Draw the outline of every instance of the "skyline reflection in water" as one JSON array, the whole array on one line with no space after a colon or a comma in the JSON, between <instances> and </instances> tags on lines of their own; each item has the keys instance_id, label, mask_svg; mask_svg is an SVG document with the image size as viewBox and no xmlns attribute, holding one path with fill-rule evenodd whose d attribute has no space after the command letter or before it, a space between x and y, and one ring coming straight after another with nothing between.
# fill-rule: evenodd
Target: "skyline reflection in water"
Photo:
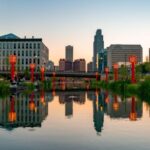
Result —
<instances>
[{"instance_id":1,"label":"skyline reflection in water","mask_svg":"<svg viewBox=\"0 0 150 150\"><path fill-rule=\"evenodd\" d=\"M150 108L148 104L142 102L134 97L128 98L126 100L122 100L119 96L110 94L106 91L100 90L102 91L90 91L86 92L84 91L80 91L56 92L54 97L51 92L39 91L41 92L34 92L28 95L21 94L15 94L8 97L0 100L0 124L1 128L0 131L5 138L10 140L14 139L19 141L24 145L23 149L27 148L32 149L37 149L43 145L36 142L40 141L43 142L44 149L49 149L50 144L54 150L60 147L63 149L76 149L77 147L83 149L96 149L100 147L110 149L109 145L103 144L107 141L104 140L108 140L115 149L118 149L118 146L127 145L133 148L135 145L135 140L139 142L145 142L145 150L149 146L148 141L140 141L141 139L134 135L139 135L144 137L149 137L150 131L148 127L150 124L149 116L150 112ZM121 142L116 143L117 138L119 141L119 137L127 140L134 141L131 145ZM0 142L4 148L9 148L13 149L8 144ZM14 149L18 149L20 145L13 143ZM6 132L12 132L13 137L9 136ZM28 138L27 140L28 135L32 139L29 143ZM87 140L92 140L89 143L85 142ZM1 141L3 141L3 137L0 137ZM98 137L102 139L99 142ZM30 144L26 145L26 142ZM34 143L33 145L30 142Z\"/></svg>"}]
</instances>

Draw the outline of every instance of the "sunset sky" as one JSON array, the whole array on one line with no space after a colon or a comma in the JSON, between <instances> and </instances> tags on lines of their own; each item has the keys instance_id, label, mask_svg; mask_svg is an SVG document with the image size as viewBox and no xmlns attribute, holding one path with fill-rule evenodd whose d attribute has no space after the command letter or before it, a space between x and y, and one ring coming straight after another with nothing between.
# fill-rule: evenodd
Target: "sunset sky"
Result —
<instances>
[{"instance_id":1,"label":"sunset sky","mask_svg":"<svg viewBox=\"0 0 150 150\"><path fill-rule=\"evenodd\" d=\"M28 37L34 36L37 37L42 37L44 42L50 50L49 54L49 58L58 64L59 58L65 58L65 45L74 45L74 58L85 58L87 62L92 60L93 50L93 41L95 32L99 27L102 31L104 36L105 48L111 44L141 44L143 48L144 52L144 59L148 53L148 49L150 46L150 0L0 0L0 35L9 33L13 33L21 37L27 36Z\"/></svg>"}]
</instances>

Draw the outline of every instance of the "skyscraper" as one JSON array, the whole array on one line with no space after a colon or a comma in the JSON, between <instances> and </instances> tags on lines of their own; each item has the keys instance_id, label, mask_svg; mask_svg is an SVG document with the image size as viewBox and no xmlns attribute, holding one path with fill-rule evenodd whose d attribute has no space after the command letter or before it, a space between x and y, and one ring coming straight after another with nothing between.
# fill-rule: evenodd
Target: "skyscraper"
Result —
<instances>
[{"instance_id":1,"label":"skyscraper","mask_svg":"<svg viewBox=\"0 0 150 150\"><path fill-rule=\"evenodd\" d=\"M103 36L102 33L101 29L98 29L96 32L96 34L94 38L93 49L93 71L98 71L98 67L99 63L98 65L99 61L99 54L103 52L104 46Z\"/></svg>"},{"instance_id":2,"label":"skyscraper","mask_svg":"<svg viewBox=\"0 0 150 150\"><path fill-rule=\"evenodd\" d=\"M69 45L67 47L66 45L65 52L66 50L65 54L65 58L68 62L69 61L73 62L73 46Z\"/></svg>"}]
</instances>

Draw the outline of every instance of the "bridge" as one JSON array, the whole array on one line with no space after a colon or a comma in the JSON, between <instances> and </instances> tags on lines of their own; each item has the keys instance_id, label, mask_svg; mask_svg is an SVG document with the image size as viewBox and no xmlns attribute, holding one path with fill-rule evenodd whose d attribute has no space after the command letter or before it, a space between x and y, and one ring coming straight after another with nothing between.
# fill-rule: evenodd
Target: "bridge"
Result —
<instances>
[{"instance_id":1,"label":"bridge","mask_svg":"<svg viewBox=\"0 0 150 150\"><path fill-rule=\"evenodd\" d=\"M98 74L94 73L82 72L54 72L46 71L45 74L46 77L55 77L53 76L58 77L73 77L88 78L96 78L97 75L97 78L100 78L100 74L96 73ZM0 75L6 76L5 75L7 76L10 75L10 71L0 71ZM17 72L18 76L22 76L25 74L22 72ZM40 73L41 72L34 72L35 77L37 74L39 77Z\"/></svg>"}]
</instances>

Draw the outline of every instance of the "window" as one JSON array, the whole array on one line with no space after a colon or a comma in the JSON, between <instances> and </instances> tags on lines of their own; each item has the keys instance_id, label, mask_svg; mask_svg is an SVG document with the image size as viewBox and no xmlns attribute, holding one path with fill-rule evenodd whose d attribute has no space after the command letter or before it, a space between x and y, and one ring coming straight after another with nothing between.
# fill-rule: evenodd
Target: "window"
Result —
<instances>
[{"instance_id":1,"label":"window","mask_svg":"<svg viewBox=\"0 0 150 150\"><path fill-rule=\"evenodd\" d=\"M22 56L24 56L24 51L22 51Z\"/></svg>"},{"instance_id":2,"label":"window","mask_svg":"<svg viewBox=\"0 0 150 150\"><path fill-rule=\"evenodd\" d=\"M16 49L16 43L14 43L14 49Z\"/></svg>"},{"instance_id":3,"label":"window","mask_svg":"<svg viewBox=\"0 0 150 150\"><path fill-rule=\"evenodd\" d=\"M40 43L38 43L38 49L40 49Z\"/></svg>"},{"instance_id":4,"label":"window","mask_svg":"<svg viewBox=\"0 0 150 150\"><path fill-rule=\"evenodd\" d=\"M32 59L30 57L29 61L30 65L32 63Z\"/></svg>"},{"instance_id":5,"label":"window","mask_svg":"<svg viewBox=\"0 0 150 150\"><path fill-rule=\"evenodd\" d=\"M36 43L34 43L34 49L36 49Z\"/></svg>"},{"instance_id":6,"label":"window","mask_svg":"<svg viewBox=\"0 0 150 150\"><path fill-rule=\"evenodd\" d=\"M40 59L38 59L38 64L40 64Z\"/></svg>"},{"instance_id":7,"label":"window","mask_svg":"<svg viewBox=\"0 0 150 150\"><path fill-rule=\"evenodd\" d=\"M28 51L26 51L26 56L28 56Z\"/></svg>"},{"instance_id":8,"label":"window","mask_svg":"<svg viewBox=\"0 0 150 150\"><path fill-rule=\"evenodd\" d=\"M35 50L33 56L36 56L36 53Z\"/></svg>"},{"instance_id":9,"label":"window","mask_svg":"<svg viewBox=\"0 0 150 150\"><path fill-rule=\"evenodd\" d=\"M22 43L22 49L24 49L24 43Z\"/></svg>"},{"instance_id":10,"label":"window","mask_svg":"<svg viewBox=\"0 0 150 150\"><path fill-rule=\"evenodd\" d=\"M5 56L5 51L3 51L3 56Z\"/></svg>"},{"instance_id":11,"label":"window","mask_svg":"<svg viewBox=\"0 0 150 150\"><path fill-rule=\"evenodd\" d=\"M28 65L28 59L26 59L26 65Z\"/></svg>"},{"instance_id":12,"label":"window","mask_svg":"<svg viewBox=\"0 0 150 150\"><path fill-rule=\"evenodd\" d=\"M24 59L22 59L22 64L24 64Z\"/></svg>"},{"instance_id":13,"label":"window","mask_svg":"<svg viewBox=\"0 0 150 150\"><path fill-rule=\"evenodd\" d=\"M0 44L0 50L1 48L1 42Z\"/></svg>"},{"instance_id":14,"label":"window","mask_svg":"<svg viewBox=\"0 0 150 150\"><path fill-rule=\"evenodd\" d=\"M40 51L38 49L38 56L40 56Z\"/></svg>"},{"instance_id":15,"label":"window","mask_svg":"<svg viewBox=\"0 0 150 150\"><path fill-rule=\"evenodd\" d=\"M32 58L32 51L30 49L30 55Z\"/></svg>"},{"instance_id":16,"label":"window","mask_svg":"<svg viewBox=\"0 0 150 150\"><path fill-rule=\"evenodd\" d=\"M16 55L16 51L14 51L14 55Z\"/></svg>"},{"instance_id":17,"label":"window","mask_svg":"<svg viewBox=\"0 0 150 150\"><path fill-rule=\"evenodd\" d=\"M26 43L26 49L28 49L28 43Z\"/></svg>"},{"instance_id":18,"label":"window","mask_svg":"<svg viewBox=\"0 0 150 150\"><path fill-rule=\"evenodd\" d=\"M20 49L20 43L18 43L18 49Z\"/></svg>"},{"instance_id":19,"label":"window","mask_svg":"<svg viewBox=\"0 0 150 150\"><path fill-rule=\"evenodd\" d=\"M32 43L30 43L30 49L32 49Z\"/></svg>"},{"instance_id":20,"label":"window","mask_svg":"<svg viewBox=\"0 0 150 150\"><path fill-rule=\"evenodd\" d=\"M20 51L18 51L18 56L20 56Z\"/></svg>"},{"instance_id":21,"label":"window","mask_svg":"<svg viewBox=\"0 0 150 150\"><path fill-rule=\"evenodd\" d=\"M3 49L5 49L5 43L3 43Z\"/></svg>"}]
</instances>

